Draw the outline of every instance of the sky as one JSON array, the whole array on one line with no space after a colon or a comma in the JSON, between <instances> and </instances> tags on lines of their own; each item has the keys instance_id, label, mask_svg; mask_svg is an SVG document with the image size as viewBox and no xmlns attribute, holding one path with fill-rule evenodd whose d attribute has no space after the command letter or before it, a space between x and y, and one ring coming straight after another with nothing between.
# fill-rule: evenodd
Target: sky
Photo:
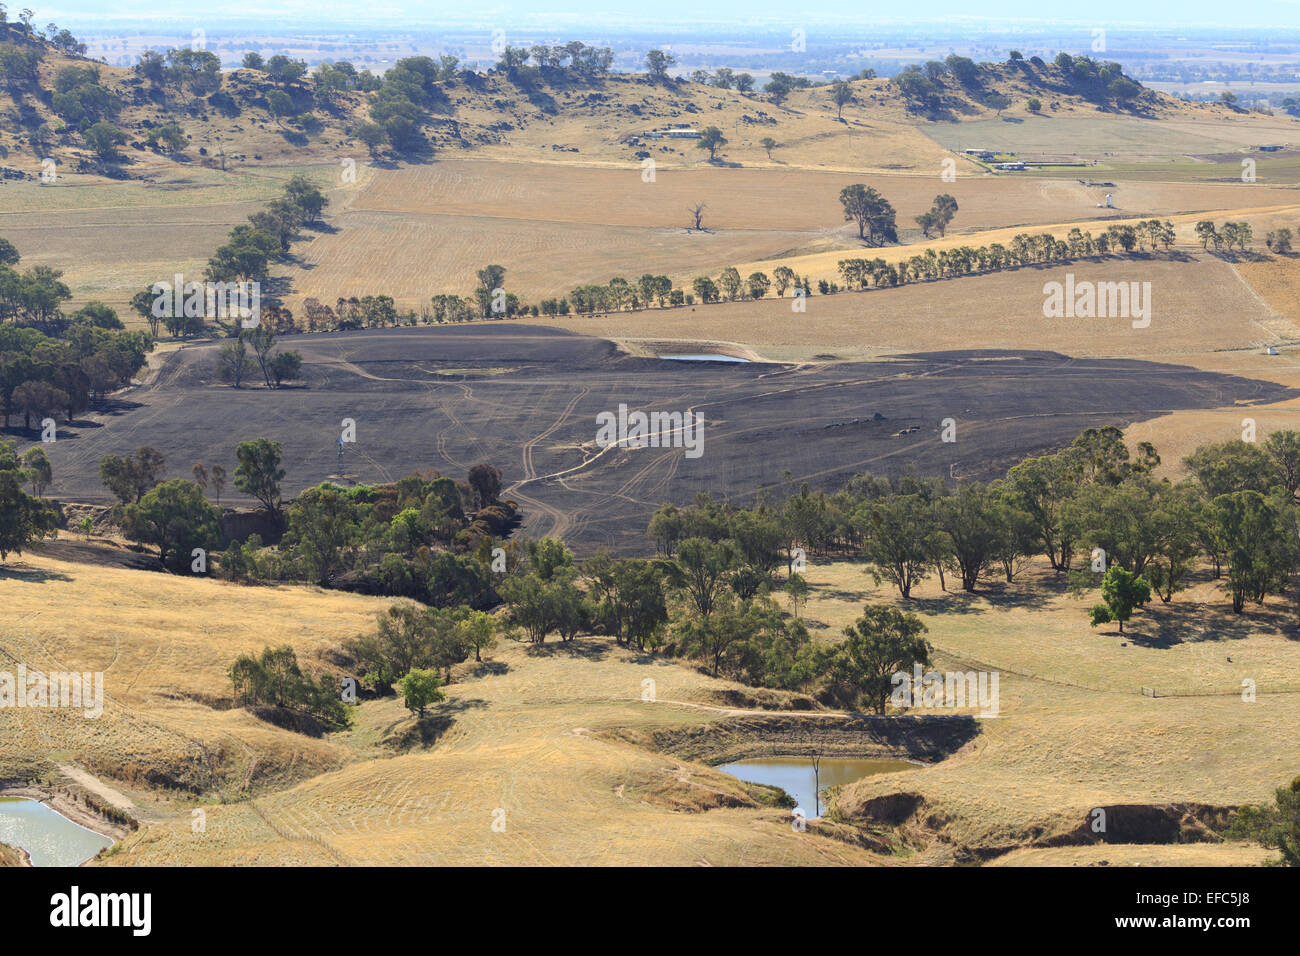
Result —
<instances>
[{"instance_id":1,"label":"sky","mask_svg":"<svg viewBox=\"0 0 1300 956\"><path fill-rule=\"evenodd\" d=\"M1030 0L926 0L913 4L866 2L859 0L608 0L456 0L455 4L388 0L359 3L354 0L217 0L180 5L174 0L56 0L47 6L37 0L7 0L11 14L24 5L33 7L38 25L52 20L73 27L101 22L125 23L130 21L204 23L214 29L233 22L271 21L299 25L306 30L349 25L404 27L442 23L495 25L600 24L675 31L685 25L743 25L754 26L817 24L829 27L966 18L1003 21L1017 19L1091 24L1112 29L1124 24L1157 27L1219 26L1231 30L1254 27L1300 28L1300 0L1251 0L1247 3L1225 3L1221 0Z\"/></svg>"}]
</instances>

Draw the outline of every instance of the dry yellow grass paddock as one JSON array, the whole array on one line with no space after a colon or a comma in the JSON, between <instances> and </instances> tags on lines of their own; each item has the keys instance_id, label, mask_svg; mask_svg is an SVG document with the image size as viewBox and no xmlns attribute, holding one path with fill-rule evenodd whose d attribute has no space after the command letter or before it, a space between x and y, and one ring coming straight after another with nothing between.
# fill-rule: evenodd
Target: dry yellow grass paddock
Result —
<instances>
[{"instance_id":1,"label":"dry yellow grass paddock","mask_svg":"<svg viewBox=\"0 0 1300 956\"><path fill-rule=\"evenodd\" d=\"M1063 595L1040 567L1002 593L944 594L928 581L909 605L926 619L940 668L999 670L1001 709L963 749L932 767L872 778L842 789L834 799L838 818L892 840L896 853L875 854L832 835L854 832L840 824L814 825L806 835L793 832L786 814L737 780L655 746L703 728L733 755L799 746L799 721L824 721L816 713L790 713L765 734L718 695L738 688L677 662L631 655L601 637L535 649L507 643L482 667L466 664L422 730L394 699L364 702L352 729L315 740L272 727L219 703L230 691L223 667L237 653L288 641L310 665L330 645L367 626L384 601L298 587L250 588L27 556L0 571L0 597L15 613L0 642L8 658L106 672L109 701L103 720L32 710L5 724L0 748L7 764L56 781L60 766L88 770L133 800L147 824L105 859L112 864L843 864L945 862L955 848L994 854L1072 830L1097 805L1236 804L1264 800L1294 768L1299 699L1297 645L1276 629L1285 609L1271 605L1244 620L1231 618L1218 587L1203 576L1171 605L1140 612L1126 637L1087 628L1084 603ZM1008 863L1258 863L1261 851L1217 842L1196 847L1144 845L1023 851ZM810 567L814 594L804 614L820 640L833 640L867 600L895 600L852 562ZM890 792L916 795L931 822L883 826L866 808L870 799ZM1233 689L1243 674L1258 680L1259 699L1247 705ZM167 772L183 783L210 783L201 793L164 786ZM207 815L203 833L193 832L189 810L199 804ZM646 679L654 681L656 704L641 700ZM863 738L864 753L882 755L877 742ZM935 843L934 820L943 820L944 843Z\"/></svg>"}]
</instances>

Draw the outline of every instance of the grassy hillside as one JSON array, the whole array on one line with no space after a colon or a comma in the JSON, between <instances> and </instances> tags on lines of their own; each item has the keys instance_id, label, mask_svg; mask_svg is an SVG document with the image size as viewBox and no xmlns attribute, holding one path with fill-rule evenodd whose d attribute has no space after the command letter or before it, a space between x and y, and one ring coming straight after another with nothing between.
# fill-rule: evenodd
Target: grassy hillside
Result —
<instances>
[{"instance_id":1,"label":"grassy hillside","mask_svg":"<svg viewBox=\"0 0 1300 956\"><path fill-rule=\"evenodd\" d=\"M0 635L0 654L9 670L21 661L31 668L104 672L106 702L103 717L92 720L66 710L8 710L0 735L7 775L40 778L70 760L129 784L179 789L181 793L235 796L318 773L345 760L347 753L331 741L290 733L221 704L231 693L225 670L238 653L259 651L269 643L291 643L309 666L318 652L369 627L384 602L358 596L331 595L327 601L314 601L311 592L237 588L216 582L188 581L166 575L35 558L11 559L0 570L0 593L8 610ZM76 624L65 609L78 608Z\"/></svg>"},{"instance_id":2,"label":"grassy hillside","mask_svg":"<svg viewBox=\"0 0 1300 956\"><path fill-rule=\"evenodd\" d=\"M622 734L703 725L723 711L711 709L717 690L735 688L673 663L627 654L601 639L532 650L509 644L482 666L463 665L445 703L418 725L394 698L362 704L353 730L318 739L284 731L229 707L230 684L223 671L237 653L288 642L309 666L322 650L368 627L387 601L300 588L249 588L28 556L0 568L0 596L15 614L0 640L6 659L41 666L105 671L108 703L99 721L62 711L16 711L19 720L5 720L0 749L12 777L56 781L77 765L109 779L153 820L109 858L112 863L572 863L867 863L865 851L835 840L793 833L771 795L720 773L624 742ZM206 833L191 831L189 808L197 802L207 807ZM654 679L662 705L640 701L645 678ZM494 809L506 808L506 833L492 831Z\"/></svg>"},{"instance_id":3,"label":"grassy hillside","mask_svg":"<svg viewBox=\"0 0 1300 956\"><path fill-rule=\"evenodd\" d=\"M877 170L935 167L946 151L916 129L939 120L960 125L1017 120L1016 129L1042 129L1041 122L1023 122L1030 98L1040 101L1042 118L1141 117L1147 120L1220 121L1242 115L1226 106L1195 106L1138 86L1123 98L1059 65L1020 63L973 65L970 75L949 72L921 81L929 87L920 91L895 79L851 80L852 99L840 109L825 85L791 91L788 96L725 89L683 79L655 82L646 74L579 74L567 69L497 69L484 73L453 70L428 86L418 117L419 133L400 147L399 156L475 150L495 157L553 162L637 163L648 153L658 165L691 165L705 155L689 140L637 140L644 131L668 124L719 127L730 142L722 151L725 162L751 164L773 161L759 142L767 136L779 143L775 158L790 165ZM145 178L174 160L224 169L364 157L367 151L354 136L380 93L321 88L312 75L279 83L259 70L241 69L224 74L219 88L205 95L59 50L10 26L0 28L0 42L41 55L33 74L14 78L0 92L0 152L14 169L38 173L41 158L54 157L66 171L93 172L106 166L89 150L83 123L59 107L54 95L64 68L96 66L99 85L122 104L105 117L125 132L123 174ZM144 146L147 131L170 121L181 125L186 142L174 151ZM278 113L273 108L276 92L286 94L292 106Z\"/></svg>"},{"instance_id":4,"label":"grassy hillside","mask_svg":"<svg viewBox=\"0 0 1300 956\"><path fill-rule=\"evenodd\" d=\"M1171 605L1146 608L1124 636L1088 628L1082 602L1064 595L1037 566L1018 584L970 596L923 585L910 607L926 620L940 669L993 668L1001 673L1001 716L973 722L961 750L929 767L870 778L836 793L833 818L796 834L772 794L710 769L707 763L767 753L820 752L869 756L944 755L903 725L848 721L832 713L792 710L781 694L766 693L768 712L751 710L761 695L669 660L632 654L599 637L538 647L506 644L481 665L461 664L447 700L418 723L393 698L362 702L351 730L315 740L272 727L227 706L226 659L269 641L290 642L307 662L366 621L382 601L303 588L245 588L29 556L0 570L0 598L18 611L2 642L6 653L36 664L105 669L110 701L99 722L44 711L8 727L0 752L36 780L70 779L116 795L145 824L104 859L111 865L162 864L838 864L945 862L1017 851L1005 863L1258 864L1266 854L1213 836L1227 806L1264 799L1294 768L1298 657L1284 610L1272 602L1243 621L1226 613L1220 588L1203 576ZM893 601L854 562L810 567L813 594L803 615L820 641L833 641L866 601ZM1089 810L1114 807L1115 819L1174 819L1129 845L1073 846ZM1243 704L1237 688L1243 674L1258 680L1259 701ZM202 754L216 772L206 777L184 771ZM190 827L191 806L207 812L203 833Z\"/></svg>"},{"instance_id":5,"label":"grassy hillside","mask_svg":"<svg viewBox=\"0 0 1300 956\"><path fill-rule=\"evenodd\" d=\"M1069 597L1045 569L1034 569L1023 584L991 588L978 596L943 592L930 580L911 606L927 623L941 670L978 669L1001 672L1000 716L981 721L982 734L959 754L919 774L874 777L844 788L836 807L843 819L899 825L918 834L937 827L949 841L990 850L1066 838L1084 823L1091 808L1137 806L1219 806L1266 801L1294 767L1295 724L1300 708L1295 627L1284 603L1275 601L1244 619L1229 614L1220 587L1205 576L1171 604L1146 607L1122 637L1111 627L1089 628L1084 600ZM888 592L872 587L861 567L841 564L810 569L809 580L816 590L806 615L830 626L828 636L855 617L863 600L895 600ZM900 815L897 804L873 799L901 791L920 798ZM1241 680L1256 680L1259 696L1253 704L1241 700ZM1226 847L1226 856L1211 855L1218 863L1244 862ZM1109 847L1087 853L1097 859L1126 851ZM1143 686L1155 688L1158 698L1143 696ZM1166 864L1178 857L1159 855Z\"/></svg>"}]
</instances>

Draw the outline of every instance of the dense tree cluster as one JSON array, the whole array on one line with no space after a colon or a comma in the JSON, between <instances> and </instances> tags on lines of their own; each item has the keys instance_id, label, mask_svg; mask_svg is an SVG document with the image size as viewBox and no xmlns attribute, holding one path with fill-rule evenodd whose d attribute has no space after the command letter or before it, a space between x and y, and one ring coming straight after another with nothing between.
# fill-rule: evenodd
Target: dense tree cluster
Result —
<instances>
[{"instance_id":1,"label":"dense tree cluster","mask_svg":"<svg viewBox=\"0 0 1300 956\"><path fill-rule=\"evenodd\" d=\"M5 240L0 238L0 408L7 429L14 414L22 414L24 428L30 429L45 419L61 415L68 421L103 397L126 384L144 367L154 338L144 331L126 332L113 310L95 301L68 315L59 308L70 296L57 271L41 265L20 273L13 266L19 262L16 250Z\"/></svg>"},{"instance_id":2,"label":"dense tree cluster","mask_svg":"<svg viewBox=\"0 0 1300 956\"><path fill-rule=\"evenodd\" d=\"M40 81L39 66L43 59L43 50L37 47L6 42L0 44L0 78L11 93L34 91Z\"/></svg>"},{"instance_id":3,"label":"dense tree cluster","mask_svg":"<svg viewBox=\"0 0 1300 956\"><path fill-rule=\"evenodd\" d=\"M308 489L286 506L281 495L285 475L279 443L262 437L237 445L234 488L258 502L270 528L284 531L278 546L264 546L260 535L233 541L215 562L218 575L244 583L298 581L368 593L412 598L430 605L488 607L497 601L489 568L493 544L510 536L520 521L516 503L502 499L500 470L486 464L475 465L462 483L432 472L413 474L387 485L344 488L328 483ZM118 500L115 518L129 538L158 548L160 557L171 570L188 571L193 548L214 549L220 536L218 511L207 504L204 495L210 490L218 502L227 476L222 465L195 463L191 478L165 481L167 462L158 450L144 446L132 455L109 455L100 461L100 479Z\"/></svg>"},{"instance_id":4,"label":"dense tree cluster","mask_svg":"<svg viewBox=\"0 0 1300 956\"><path fill-rule=\"evenodd\" d=\"M489 568L492 543L508 536L520 521L515 503L500 499L500 473L489 465L478 465L462 484L436 473L412 474L390 485L343 488L328 483L306 490L284 509L285 534L277 547L263 547L260 537L232 543L218 561L220 575L244 582L307 581L323 586L410 598L445 608L464 604L480 609L496 602ZM268 511L279 511L279 448L258 448L258 442L243 443L240 468L236 472L236 486L262 501ZM241 485L241 469L249 476Z\"/></svg>"},{"instance_id":5,"label":"dense tree cluster","mask_svg":"<svg viewBox=\"0 0 1300 956\"><path fill-rule=\"evenodd\" d=\"M101 84L101 73L98 65L90 64L85 66L70 65L59 68L54 76L54 94L50 104L53 111L69 125L83 132L102 120L111 120L119 113L122 104L119 98Z\"/></svg>"},{"instance_id":6,"label":"dense tree cluster","mask_svg":"<svg viewBox=\"0 0 1300 956\"><path fill-rule=\"evenodd\" d=\"M527 48L506 46L501 53L496 69L512 83L526 90L544 83L552 85L564 85L595 82L608 75L615 57L611 48L590 46L580 41L571 41L565 44L538 44ZM657 69L666 78L666 67L671 64L671 56L660 51L652 51L647 58L648 69L653 79Z\"/></svg>"},{"instance_id":7,"label":"dense tree cluster","mask_svg":"<svg viewBox=\"0 0 1300 956\"><path fill-rule=\"evenodd\" d=\"M403 58L384 73L378 89L373 94L369 108L371 122L358 129L357 134L374 154L385 143L400 152L419 151L428 145L422 131L430 110L448 101L443 84L457 76L458 61L455 57L443 56L438 62L427 56Z\"/></svg>"},{"instance_id":8,"label":"dense tree cluster","mask_svg":"<svg viewBox=\"0 0 1300 956\"><path fill-rule=\"evenodd\" d=\"M1038 57L1026 59L1015 50L1006 65L1019 71L1030 84L1043 90L1080 96L1100 105L1126 107L1137 103L1147 91L1143 86L1125 75L1121 64L1113 61L1099 61L1087 56L1059 53L1051 66ZM945 93L962 92L983 99L985 104L1000 111L1011 104L1002 94L986 92L988 85L1002 78L995 64L976 62L967 57L951 54L943 60L934 60L906 66L890 80L890 84L905 98L913 109L933 115L943 110ZM1031 97L1030 110L1036 113L1041 107L1041 101L1036 108Z\"/></svg>"},{"instance_id":9,"label":"dense tree cluster","mask_svg":"<svg viewBox=\"0 0 1300 956\"><path fill-rule=\"evenodd\" d=\"M210 260L205 275L209 281L266 281L269 261L286 253L302 227L318 220L328 200L318 188L302 175L296 174L286 183L281 196L267 204L266 208L249 216L250 226L238 226L231 232L229 241L219 249Z\"/></svg>"},{"instance_id":10,"label":"dense tree cluster","mask_svg":"<svg viewBox=\"0 0 1300 956\"><path fill-rule=\"evenodd\" d=\"M754 91L755 78L747 72L737 73L729 67L721 67L711 74L705 70L694 70L690 75L690 81L722 89L733 89L742 93L750 93Z\"/></svg>"},{"instance_id":11,"label":"dense tree cluster","mask_svg":"<svg viewBox=\"0 0 1300 956\"><path fill-rule=\"evenodd\" d=\"M1296 503L1300 478L1300 433L1279 430L1259 444L1240 440L1199 447L1185 462L1193 476L1177 484L1152 477L1160 456L1145 442L1131 454L1117 428L1088 429L1062 452L1025 460L994 482L963 481L951 493L939 479L858 477L834 495L803 488L778 507L766 504L737 514L765 529L764 541L777 541L787 557L800 547L808 554L836 552L862 555L878 580L890 582L906 600L919 582L936 575L942 588L952 583L970 592L994 574L1011 583L1032 557L1042 554L1053 569L1083 588L1102 583L1103 571L1116 567L1141 583L1132 583L1113 573L1104 582L1108 590L1129 595L1108 603L1115 621L1127 616L1120 608L1146 602L1135 598L1146 583L1163 602L1170 602L1198 561L1204 558L1225 582L1234 613L1283 591L1300 561ZM692 534L720 543L733 536L705 517L730 510L707 502L688 512L669 506L657 512L648 529L662 552L671 557ZM1079 569L1080 554L1090 570Z\"/></svg>"},{"instance_id":12,"label":"dense tree cluster","mask_svg":"<svg viewBox=\"0 0 1300 956\"><path fill-rule=\"evenodd\" d=\"M304 673L291 646L286 645L277 648L267 647L257 656L249 654L240 655L228 669L237 705L256 710L269 708L306 714L331 729L346 727L349 722L349 715L339 693L339 679L333 675Z\"/></svg>"},{"instance_id":13,"label":"dense tree cluster","mask_svg":"<svg viewBox=\"0 0 1300 956\"><path fill-rule=\"evenodd\" d=\"M881 606L868 606L862 619L846 630L846 641L833 647L815 646L801 621L784 613L772 596L775 576L788 554L783 509L738 510L703 497L686 510L668 506L656 513L651 528L669 554L652 560L595 555L579 567L561 541L531 541L513 550L514 565L498 588L507 608L502 620L508 637L540 644L553 634L567 642L581 633L611 634L619 644L641 652L658 652L696 661L706 672L769 688L813 690L827 704L884 710L890 673L928 660L928 647L919 636L925 629L914 615ZM801 504L789 507L795 521ZM802 576L793 573L788 580L802 582Z\"/></svg>"},{"instance_id":14,"label":"dense tree cluster","mask_svg":"<svg viewBox=\"0 0 1300 956\"><path fill-rule=\"evenodd\" d=\"M32 327L56 336L67 329L67 318L59 307L71 297L70 289L61 281L62 272L43 266L37 266L21 272L14 268L21 262L20 254L14 244L0 237L0 324L7 323ZM110 320L108 327L121 328L120 323L113 325Z\"/></svg>"},{"instance_id":15,"label":"dense tree cluster","mask_svg":"<svg viewBox=\"0 0 1300 956\"><path fill-rule=\"evenodd\" d=\"M210 50L187 48L169 48L164 52L145 50L132 68L139 78L164 94L174 91L179 96L204 97L216 92L222 86L221 59Z\"/></svg>"},{"instance_id":16,"label":"dense tree cluster","mask_svg":"<svg viewBox=\"0 0 1300 956\"><path fill-rule=\"evenodd\" d=\"M1073 91L1080 92L1091 99L1103 102L1109 99L1121 105L1129 103L1143 92L1143 87L1125 75L1121 64L1114 61L1099 61L1091 57L1060 52L1054 61Z\"/></svg>"},{"instance_id":17,"label":"dense tree cluster","mask_svg":"<svg viewBox=\"0 0 1300 956\"><path fill-rule=\"evenodd\" d=\"M46 537L53 537L57 532L56 514L53 508L39 498L41 493L51 480L50 466L43 450L37 446L20 458L12 441L0 440L0 561L7 559L10 553L22 553L29 545ZM33 495L28 495L23 489L23 484L32 485Z\"/></svg>"},{"instance_id":18,"label":"dense tree cluster","mask_svg":"<svg viewBox=\"0 0 1300 956\"><path fill-rule=\"evenodd\" d=\"M477 660L495 644L495 629L489 614L464 607L423 607L414 603L401 603L392 606L379 616L376 631L353 640L345 647L360 672L362 685L377 693L387 693L411 671L425 669L441 674L442 683L451 682L451 668L465 661L473 654Z\"/></svg>"},{"instance_id":19,"label":"dense tree cluster","mask_svg":"<svg viewBox=\"0 0 1300 956\"><path fill-rule=\"evenodd\" d=\"M1230 252L1235 247L1240 251L1244 251L1253 238L1253 229L1249 222L1241 221L1228 221L1218 228L1211 220L1197 221L1195 228L1196 235L1206 249L1212 243L1217 251L1225 249ZM1285 253L1290 251L1291 231L1284 228L1268 233L1268 245L1271 251Z\"/></svg>"},{"instance_id":20,"label":"dense tree cluster","mask_svg":"<svg viewBox=\"0 0 1300 956\"><path fill-rule=\"evenodd\" d=\"M769 94L773 102L780 106L791 93L796 90L811 88L814 84L810 79L780 71L775 71L770 74L768 82L764 84L763 91Z\"/></svg>"},{"instance_id":21,"label":"dense tree cluster","mask_svg":"<svg viewBox=\"0 0 1300 956\"><path fill-rule=\"evenodd\" d=\"M121 505L126 506L139 502L145 494L158 485L166 471L166 459L162 453L150 446L143 446L133 455L108 455L101 459L99 466L99 475L102 483L118 500Z\"/></svg>"},{"instance_id":22,"label":"dense tree cluster","mask_svg":"<svg viewBox=\"0 0 1300 956\"><path fill-rule=\"evenodd\" d=\"M247 378L260 372L267 388L279 388L300 378L302 362L300 353L289 350L272 351L278 341L269 321L249 330L236 329L234 338L220 347L218 354L218 373L221 379L236 388L241 388ZM282 329L283 323L273 323ZM291 324L288 329L295 330Z\"/></svg>"},{"instance_id":23,"label":"dense tree cluster","mask_svg":"<svg viewBox=\"0 0 1300 956\"><path fill-rule=\"evenodd\" d=\"M925 237L930 239L932 230L942 237L946 234L946 230L959 208L956 199L947 193L936 196L931 209L915 218L916 223L920 226Z\"/></svg>"},{"instance_id":24,"label":"dense tree cluster","mask_svg":"<svg viewBox=\"0 0 1300 956\"><path fill-rule=\"evenodd\" d=\"M859 238L871 245L880 245L885 242L897 242L896 215L893 205L874 188L861 184L853 184L842 188L839 198L843 208L844 220L853 222L857 225Z\"/></svg>"},{"instance_id":25,"label":"dense tree cluster","mask_svg":"<svg viewBox=\"0 0 1300 956\"><path fill-rule=\"evenodd\" d=\"M148 490L135 502L124 506L120 522L123 531L130 539L158 547L160 561L170 570L177 572L190 571L194 566L195 548L206 553L217 546L219 536L218 511L208 504L200 487L194 480L174 479L157 484Z\"/></svg>"},{"instance_id":26,"label":"dense tree cluster","mask_svg":"<svg viewBox=\"0 0 1300 956\"><path fill-rule=\"evenodd\" d=\"M34 12L26 7L20 10L16 19L10 21L6 4L0 3L0 77L11 91L34 91L39 81L38 67L48 47L68 54L79 55L85 54L87 46L66 29L62 29L52 22L48 24L43 35L33 26Z\"/></svg>"}]
</instances>

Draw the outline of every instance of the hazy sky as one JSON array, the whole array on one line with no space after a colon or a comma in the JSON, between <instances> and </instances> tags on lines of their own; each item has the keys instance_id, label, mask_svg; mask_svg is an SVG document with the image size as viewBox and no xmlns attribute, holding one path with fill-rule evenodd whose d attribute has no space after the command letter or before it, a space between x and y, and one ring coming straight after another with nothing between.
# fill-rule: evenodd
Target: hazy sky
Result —
<instances>
[{"instance_id":1,"label":"hazy sky","mask_svg":"<svg viewBox=\"0 0 1300 956\"><path fill-rule=\"evenodd\" d=\"M51 20L72 25L101 21L204 22L214 29L227 22L257 20L290 21L307 29L355 24L400 26L444 22L495 24L625 24L674 31L687 24L735 24L761 26L809 23L847 25L906 19L918 21L963 17L997 19L1059 20L1113 28L1120 23L1170 26L1220 25L1226 27L1300 27L1300 0L1249 0L1243 3L1226 3L1221 0L1086 0L984 0L924 0L918 3L864 3L859 0L617 0L457 0L453 3L432 3L409 0L347 0L200 0L181 5L174 0L59 0L48 5L32 0L9 0L11 12L25 5L35 10L37 24Z\"/></svg>"}]
</instances>

